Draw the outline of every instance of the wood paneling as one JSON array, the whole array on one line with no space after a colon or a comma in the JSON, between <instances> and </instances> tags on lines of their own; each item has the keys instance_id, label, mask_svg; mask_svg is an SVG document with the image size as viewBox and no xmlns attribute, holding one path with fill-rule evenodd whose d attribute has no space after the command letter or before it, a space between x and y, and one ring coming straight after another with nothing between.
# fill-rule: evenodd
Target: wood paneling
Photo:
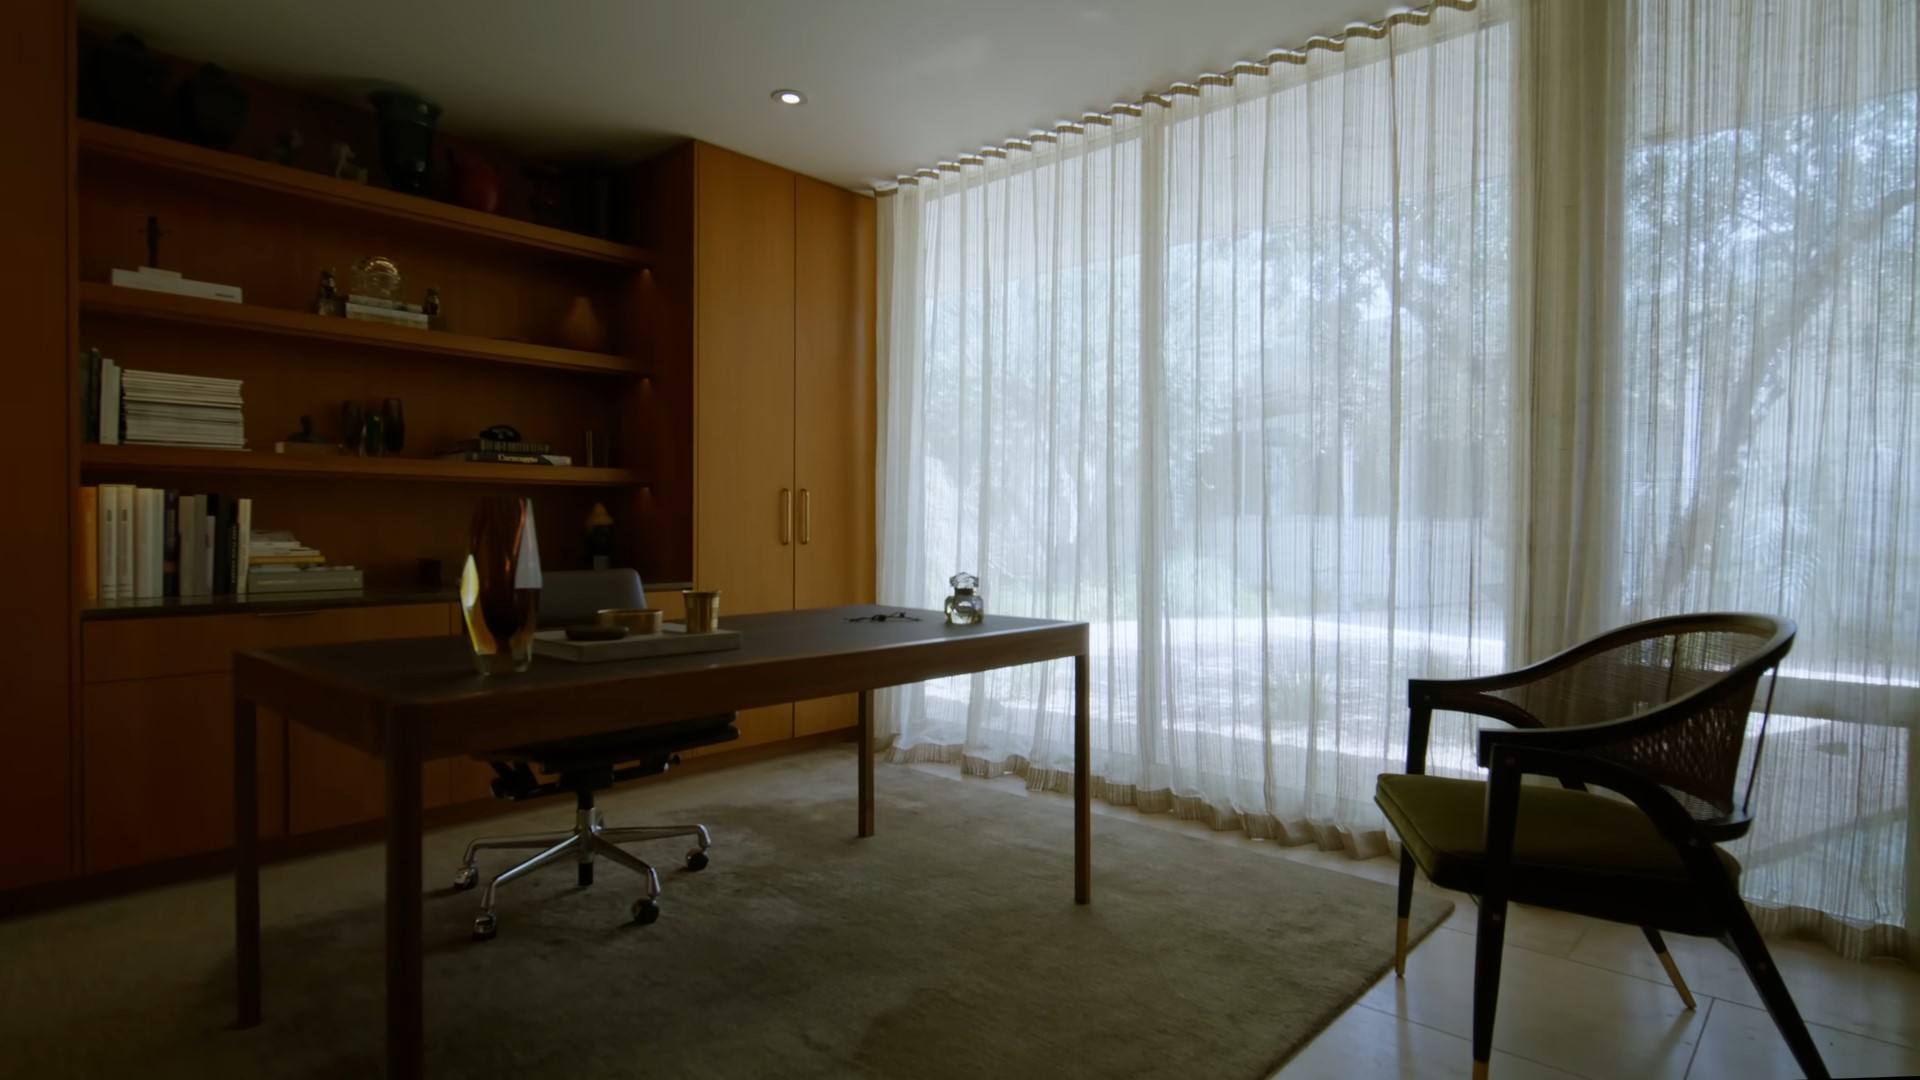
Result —
<instances>
[{"instance_id":1,"label":"wood paneling","mask_svg":"<svg viewBox=\"0 0 1920 1080\"><path fill-rule=\"evenodd\" d=\"M696 149L695 462L696 584L723 591L722 614L782 610L792 606L793 570L790 549L793 420L794 210L793 173L703 144Z\"/></svg>"},{"instance_id":2,"label":"wood paneling","mask_svg":"<svg viewBox=\"0 0 1920 1080\"><path fill-rule=\"evenodd\" d=\"M332 740L305 727L294 724L286 735L286 809L288 830L295 835L381 818L385 809L385 775L383 762L378 758ZM423 807L445 806L451 799L450 782L454 761L444 759L426 763L422 768Z\"/></svg>"},{"instance_id":3,"label":"wood paneling","mask_svg":"<svg viewBox=\"0 0 1920 1080\"><path fill-rule=\"evenodd\" d=\"M84 624L85 679L89 683L229 671L236 650L334 642L443 635L450 632L450 603L244 614L97 620Z\"/></svg>"},{"instance_id":4,"label":"wood paneling","mask_svg":"<svg viewBox=\"0 0 1920 1080\"><path fill-rule=\"evenodd\" d=\"M72 860L70 742L72 613L77 584L70 570L72 510L70 362L73 350L69 204L73 10L69 0L18 0L8 5L0 38L0 100L7 102L6 149L0 156L0 251L0 324L7 328L7 345L0 362L16 445L33 448L8 464L7 500L19 511L0 532L0 564L9 568L6 608L17 631L0 654L0 713L8 761L14 764L0 794L0 889L50 880L69 874Z\"/></svg>"},{"instance_id":5,"label":"wood paneling","mask_svg":"<svg viewBox=\"0 0 1920 1080\"><path fill-rule=\"evenodd\" d=\"M649 374L627 384L622 411L624 454L644 464L650 480L624 497L626 514L617 505L609 507L616 517L616 539L627 564L637 567L645 580L690 580L693 576L693 459L694 391L693 338L694 148L690 142L655 159L631 174L636 194L633 215L641 224L640 238L657 254L652 268L635 275L629 285L626 351L639 358Z\"/></svg>"},{"instance_id":6,"label":"wood paneling","mask_svg":"<svg viewBox=\"0 0 1920 1080\"><path fill-rule=\"evenodd\" d=\"M225 848L232 844L233 801L231 675L215 673L86 685L81 737L83 789L81 812L85 871L91 873ZM259 747L262 835L271 836L284 832L285 723L263 717Z\"/></svg>"},{"instance_id":7,"label":"wood paneling","mask_svg":"<svg viewBox=\"0 0 1920 1080\"><path fill-rule=\"evenodd\" d=\"M805 608L873 601L875 576L874 201L802 176L796 186L795 473L801 501L795 551L794 607ZM797 703L793 724L797 736L850 727L857 723L857 698L847 696Z\"/></svg>"}]
</instances>

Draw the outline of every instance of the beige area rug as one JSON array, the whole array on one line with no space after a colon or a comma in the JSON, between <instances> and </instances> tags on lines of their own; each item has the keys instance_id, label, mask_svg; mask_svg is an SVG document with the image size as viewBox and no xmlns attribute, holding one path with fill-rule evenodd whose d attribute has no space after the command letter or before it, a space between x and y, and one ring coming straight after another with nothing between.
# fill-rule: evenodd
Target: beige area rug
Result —
<instances>
[{"instance_id":1,"label":"beige area rug","mask_svg":"<svg viewBox=\"0 0 1920 1080\"><path fill-rule=\"evenodd\" d=\"M471 828L428 836L427 1052L429 1076L952 1078L1155 1076L1255 1080L1268 1076L1390 967L1394 900L1391 888L1254 850L1097 815L1094 904L1071 904L1071 802L1061 797L1027 797L896 767L879 768L877 838L854 838L854 756L841 748L660 783L605 799L612 824L701 820L715 831L713 863L704 873L664 872L663 917L647 928L626 922L638 880L603 862L593 887L577 889L571 866L552 867L503 887L497 940L468 939L478 897L445 886ZM266 1022L252 1031L231 1031L231 888L224 879L195 883L0 924L0 1077L368 1077L382 1075L382 852L374 846L270 868L264 876ZM561 829L573 810L561 799L486 825L488 833ZM1449 903L1418 895L1413 929L1422 936L1448 915ZM662 869L680 866L681 841L639 846ZM503 869L509 854L498 852L482 873Z\"/></svg>"}]
</instances>

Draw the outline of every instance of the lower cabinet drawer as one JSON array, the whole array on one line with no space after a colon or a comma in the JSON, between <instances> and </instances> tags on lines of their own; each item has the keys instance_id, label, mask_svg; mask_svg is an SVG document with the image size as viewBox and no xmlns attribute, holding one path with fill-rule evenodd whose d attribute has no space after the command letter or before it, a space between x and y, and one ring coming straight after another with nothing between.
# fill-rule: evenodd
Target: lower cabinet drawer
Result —
<instances>
[{"instance_id":1,"label":"lower cabinet drawer","mask_svg":"<svg viewBox=\"0 0 1920 1080\"><path fill-rule=\"evenodd\" d=\"M91 873L228 848L233 843L233 800L231 676L219 673L89 685L83 689L81 745L83 870ZM285 791L282 769L285 758L285 724L265 712L259 717L260 827L263 837L284 833Z\"/></svg>"},{"instance_id":2,"label":"lower cabinet drawer","mask_svg":"<svg viewBox=\"0 0 1920 1080\"><path fill-rule=\"evenodd\" d=\"M455 628L451 603L402 605L238 614L88 620L83 626L83 679L89 683L230 671L234 652L256 648L445 635Z\"/></svg>"}]
</instances>

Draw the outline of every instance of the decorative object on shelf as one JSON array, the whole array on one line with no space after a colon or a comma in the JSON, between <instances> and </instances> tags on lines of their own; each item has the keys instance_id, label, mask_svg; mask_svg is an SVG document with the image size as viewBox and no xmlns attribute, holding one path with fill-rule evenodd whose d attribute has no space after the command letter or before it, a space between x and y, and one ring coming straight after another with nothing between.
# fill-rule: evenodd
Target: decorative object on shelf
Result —
<instances>
[{"instance_id":1,"label":"decorative object on shelf","mask_svg":"<svg viewBox=\"0 0 1920 1080\"><path fill-rule=\"evenodd\" d=\"M256 157L260 160L291 166L304 143L303 135L298 129L288 128L276 133L271 140L256 151Z\"/></svg>"},{"instance_id":2,"label":"decorative object on shelf","mask_svg":"<svg viewBox=\"0 0 1920 1080\"><path fill-rule=\"evenodd\" d=\"M349 291L356 298L371 298L390 301L396 300L402 279L396 264L391 259L377 255L369 255L357 261L351 270Z\"/></svg>"},{"instance_id":3,"label":"decorative object on shelf","mask_svg":"<svg viewBox=\"0 0 1920 1080\"><path fill-rule=\"evenodd\" d=\"M332 160L331 173L333 177L364 184L368 178L368 169L364 166L356 164L356 155L351 146L344 141L335 141L330 148Z\"/></svg>"},{"instance_id":4,"label":"decorative object on shelf","mask_svg":"<svg viewBox=\"0 0 1920 1080\"><path fill-rule=\"evenodd\" d=\"M422 306L422 313L429 318L429 327L433 329L444 329L445 324L442 315L442 302L436 287L428 287Z\"/></svg>"},{"instance_id":5,"label":"decorative object on shelf","mask_svg":"<svg viewBox=\"0 0 1920 1080\"><path fill-rule=\"evenodd\" d=\"M481 431L477 437L482 440L517 443L521 441L521 433L517 428L506 424L500 424L491 426Z\"/></svg>"},{"instance_id":6,"label":"decorative object on shelf","mask_svg":"<svg viewBox=\"0 0 1920 1080\"><path fill-rule=\"evenodd\" d=\"M538 165L529 165L522 168L521 173L530 182L529 209L534 223L550 226L557 226L561 223L558 200L561 178L559 171L553 167Z\"/></svg>"},{"instance_id":7,"label":"decorative object on shelf","mask_svg":"<svg viewBox=\"0 0 1920 1080\"><path fill-rule=\"evenodd\" d=\"M83 118L154 134L166 134L171 121L166 93L168 74L166 61L148 51L142 40L133 34L123 34L90 50L79 72L79 113Z\"/></svg>"},{"instance_id":8,"label":"decorative object on shelf","mask_svg":"<svg viewBox=\"0 0 1920 1080\"><path fill-rule=\"evenodd\" d=\"M586 520L584 531L584 568L591 570L605 570L611 568L614 545L613 527L615 522L602 503L595 502Z\"/></svg>"},{"instance_id":9,"label":"decorative object on shelf","mask_svg":"<svg viewBox=\"0 0 1920 1080\"><path fill-rule=\"evenodd\" d=\"M598 313L590 296L576 296L556 329L555 338L562 347L587 352L605 352L609 332Z\"/></svg>"},{"instance_id":10,"label":"decorative object on shelf","mask_svg":"<svg viewBox=\"0 0 1920 1080\"><path fill-rule=\"evenodd\" d=\"M537 627L538 596L542 584L540 560L530 500L514 498L491 498L480 501L470 523L468 555L461 575L460 596L463 615L477 670L483 675L499 675L525 671L531 664L533 636Z\"/></svg>"},{"instance_id":11,"label":"decorative object on shelf","mask_svg":"<svg viewBox=\"0 0 1920 1080\"><path fill-rule=\"evenodd\" d=\"M690 590L682 590L685 614L686 634L702 634L713 633L719 629L720 590Z\"/></svg>"},{"instance_id":12,"label":"decorative object on shelf","mask_svg":"<svg viewBox=\"0 0 1920 1080\"><path fill-rule=\"evenodd\" d=\"M945 617L947 623L955 625L975 625L984 620L984 600L976 592L978 581L974 575L962 571L949 579L955 591L945 601Z\"/></svg>"},{"instance_id":13,"label":"decorative object on shelf","mask_svg":"<svg viewBox=\"0 0 1920 1080\"><path fill-rule=\"evenodd\" d=\"M601 467L606 460L605 455L599 444L604 437L592 429L587 429L584 433L584 463L586 467Z\"/></svg>"},{"instance_id":14,"label":"decorative object on shelf","mask_svg":"<svg viewBox=\"0 0 1920 1080\"><path fill-rule=\"evenodd\" d=\"M363 425L363 439L359 454L366 457L378 457L383 455L385 451L384 419L381 413L369 411L364 414Z\"/></svg>"},{"instance_id":15,"label":"decorative object on shelf","mask_svg":"<svg viewBox=\"0 0 1920 1080\"><path fill-rule=\"evenodd\" d=\"M454 202L464 207L486 213L498 213L502 199L502 183L493 165L485 159L474 155L458 156L452 148L444 148L443 152L448 168Z\"/></svg>"},{"instance_id":16,"label":"decorative object on shelf","mask_svg":"<svg viewBox=\"0 0 1920 1080\"><path fill-rule=\"evenodd\" d=\"M248 115L249 95L219 66L210 63L204 65L175 90L182 131L185 140L210 148L224 150L231 146L243 130Z\"/></svg>"},{"instance_id":17,"label":"decorative object on shelf","mask_svg":"<svg viewBox=\"0 0 1920 1080\"><path fill-rule=\"evenodd\" d=\"M149 215L143 231L148 251L147 260L142 269L156 269L160 268L158 253L160 239L169 234L160 228L157 216Z\"/></svg>"},{"instance_id":18,"label":"decorative object on shelf","mask_svg":"<svg viewBox=\"0 0 1920 1080\"><path fill-rule=\"evenodd\" d=\"M309 415L300 416L301 430L288 435L276 445L276 451L283 454L331 455L337 453L337 448L315 432L313 418Z\"/></svg>"},{"instance_id":19,"label":"decorative object on shelf","mask_svg":"<svg viewBox=\"0 0 1920 1080\"><path fill-rule=\"evenodd\" d=\"M612 170L594 167L575 169L571 176L571 227L573 231L597 238L610 240L626 232L621 212L626 203L621 177Z\"/></svg>"},{"instance_id":20,"label":"decorative object on shelf","mask_svg":"<svg viewBox=\"0 0 1920 1080\"><path fill-rule=\"evenodd\" d=\"M159 268L159 240L169 233L160 228L157 217L149 216L142 232L147 244L147 263L135 270L111 269L110 280L114 286L142 289L237 303L242 301L242 292L238 287L187 279L179 272Z\"/></svg>"},{"instance_id":21,"label":"decorative object on shelf","mask_svg":"<svg viewBox=\"0 0 1920 1080\"><path fill-rule=\"evenodd\" d=\"M638 635L656 634L661 632L663 613L660 609L648 608L644 609L602 609L596 612L596 625L622 627L626 632Z\"/></svg>"},{"instance_id":22,"label":"decorative object on shelf","mask_svg":"<svg viewBox=\"0 0 1920 1080\"><path fill-rule=\"evenodd\" d=\"M344 306L339 294L334 270L330 267L324 269L321 273L315 301L315 312L322 316L338 317L344 314Z\"/></svg>"},{"instance_id":23,"label":"decorative object on shelf","mask_svg":"<svg viewBox=\"0 0 1920 1080\"><path fill-rule=\"evenodd\" d=\"M346 452L356 454L360 452L363 442L365 417L360 405L356 402L348 400L341 404L342 428L341 448Z\"/></svg>"},{"instance_id":24,"label":"decorative object on shelf","mask_svg":"<svg viewBox=\"0 0 1920 1080\"><path fill-rule=\"evenodd\" d=\"M382 423L384 431L384 448L387 453L398 454L404 447L405 426L402 401L394 396L383 399L381 411Z\"/></svg>"},{"instance_id":25,"label":"decorative object on shelf","mask_svg":"<svg viewBox=\"0 0 1920 1080\"><path fill-rule=\"evenodd\" d=\"M432 150L435 125L441 111L440 106L416 94L401 90L379 90L368 95L377 117L380 156L390 186L397 191L420 194L426 190L432 161Z\"/></svg>"}]
</instances>

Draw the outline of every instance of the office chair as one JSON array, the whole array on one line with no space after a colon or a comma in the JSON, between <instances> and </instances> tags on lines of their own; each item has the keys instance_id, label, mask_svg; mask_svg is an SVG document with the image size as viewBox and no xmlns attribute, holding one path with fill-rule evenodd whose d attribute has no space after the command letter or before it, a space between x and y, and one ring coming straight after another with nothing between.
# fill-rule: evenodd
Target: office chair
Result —
<instances>
[{"instance_id":1,"label":"office chair","mask_svg":"<svg viewBox=\"0 0 1920 1080\"><path fill-rule=\"evenodd\" d=\"M480 850L538 848L542 851L488 881L472 933L477 941L496 936L495 894L500 886L552 862L574 861L580 886L592 884L594 859L600 855L643 876L647 893L631 906L635 922L649 925L659 917L660 877L651 865L619 846L624 843L688 836L698 840L684 858L689 872L706 868L712 838L703 824L606 827L593 794L624 780L661 773L679 761L678 752L737 739L736 714L727 713L666 724L516 747L472 755L491 764L498 777L491 784L494 797L517 802L571 791L576 799L576 819L570 831L474 839L467 847L453 885L463 891L479 885L476 855ZM591 623L598 609L646 607L643 585L635 570L546 572L538 611L542 628Z\"/></svg>"},{"instance_id":2,"label":"office chair","mask_svg":"<svg viewBox=\"0 0 1920 1080\"><path fill-rule=\"evenodd\" d=\"M1787 619L1750 614L1699 614L1659 618L1625 626L1518 671L1478 678L1410 681L1407 773L1380 775L1375 800L1402 840L1395 970L1403 976L1415 867L1435 884L1479 897L1472 1038L1475 1080L1487 1077L1508 902L1521 902L1641 927L1686 1008L1696 1005L1661 936L1662 931L1717 938L1738 956L1804 1075L1824 1079L1827 1068L1738 892L1739 863L1718 846L1749 831L1753 789L1771 705L1771 676L1794 642L1795 625ZM1474 713L1512 725L1479 732L1478 762L1489 770L1487 781L1425 776L1429 728L1434 710ZM1757 705L1761 721L1741 790L1747 726ZM1521 784L1526 775L1556 779L1561 787ZM1618 794L1619 799L1588 791L1588 785Z\"/></svg>"}]
</instances>

